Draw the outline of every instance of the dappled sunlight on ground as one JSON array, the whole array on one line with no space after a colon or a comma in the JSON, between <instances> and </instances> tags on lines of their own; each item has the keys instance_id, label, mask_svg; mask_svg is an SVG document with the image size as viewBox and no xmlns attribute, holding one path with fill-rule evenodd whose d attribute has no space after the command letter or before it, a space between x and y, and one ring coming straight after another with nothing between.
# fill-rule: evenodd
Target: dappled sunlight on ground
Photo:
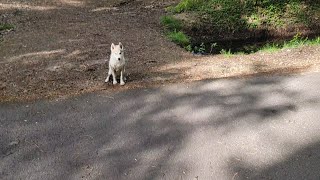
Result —
<instances>
[{"instance_id":1,"label":"dappled sunlight on ground","mask_svg":"<svg viewBox=\"0 0 320 180\"><path fill-rule=\"evenodd\" d=\"M169 5L171 1L154 2L149 0L141 1L124 1L70 0L58 0L47 2L34 0L23 3L17 0L0 3L13 9L3 9L5 21L15 26L14 30L5 35L1 44L0 52L1 76L5 78L0 82L0 97L2 101L22 100L38 98L54 98L105 89L110 91L130 89L140 87L158 86L166 83L185 82L208 79L259 74L299 73L306 71L313 71L320 66L320 53L319 47L307 47L296 49L288 49L275 53L258 53L247 55L225 56L221 55L211 56L194 56L167 40L159 23L159 17L165 13L163 8ZM104 83L111 43L123 42L126 52L128 81L124 87L112 86ZM45 5L59 8L45 11L32 10L32 7L41 7ZM14 9L18 5L31 7L31 9Z\"/></svg>"},{"instance_id":2,"label":"dappled sunlight on ground","mask_svg":"<svg viewBox=\"0 0 320 180\"><path fill-rule=\"evenodd\" d=\"M65 53L65 49L59 49L55 50L47 51L42 51L38 52L28 53L12 57L7 59L7 62L6 60L1 62L0 63L5 63L17 61L22 61L22 59L29 58L31 58L32 60L30 61L32 61L34 57L35 58L40 56L42 58L46 58L51 56Z\"/></svg>"},{"instance_id":3,"label":"dappled sunlight on ground","mask_svg":"<svg viewBox=\"0 0 320 180\"><path fill-rule=\"evenodd\" d=\"M61 0L59 1L63 4L74 6L79 6L77 7L81 6L84 6L85 4L86 3L82 0L83 1L79 0Z\"/></svg>"},{"instance_id":4,"label":"dappled sunlight on ground","mask_svg":"<svg viewBox=\"0 0 320 180\"><path fill-rule=\"evenodd\" d=\"M200 179L215 179L276 178L285 179L292 176L301 179L312 179L318 175L318 171L313 167L319 165L319 149L315 149L320 140L319 121L320 113L317 108L320 102L319 95L319 73L301 76L277 76L208 81L182 85L174 85L157 89L137 89L121 93L106 93L92 94L65 99L32 103L0 105L2 117L0 131L5 138L0 141L4 160L0 164L4 178L17 178L22 177L43 179L49 177L53 178L122 179L192 179L196 177ZM45 174L39 173L39 169L43 172L51 172Z\"/></svg>"},{"instance_id":5,"label":"dappled sunlight on ground","mask_svg":"<svg viewBox=\"0 0 320 180\"><path fill-rule=\"evenodd\" d=\"M58 8L54 6L38 6L25 4L19 3L0 3L0 10L11 10L15 9L22 10L28 10L39 11L52 10Z\"/></svg>"},{"instance_id":6,"label":"dappled sunlight on ground","mask_svg":"<svg viewBox=\"0 0 320 180\"><path fill-rule=\"evenodd\" d=\"M229 57L225 57L224 55L219 55L199 57L191 57L182 61L164 65L158 68L157 71L169 71L183 73L186 77L186 79L195 80L241 76L244 76L258 74L285 74L315 71L319 69L320 61L320 46L315 47L304 47L296 49L285 49L277 53L256 53L248 55L233 55ZM179 71L179 69L183 69L186 71Z\"/></svg>"},{"instance_id":7,"label":"dappled sunlight on ground","mask_svg":"<svg viewBox=\"0 0 320 180\"><path fill-rule=\"evenodd\" d=\"M145 9L142 1L123 2L120 6L118 0L112 1L97 1L93 0L83 1L54 1L46 2L34 0L29 2L10 1L6 4L21 4L30 6L55 6L59 8L46 11L42 11L18 9L3 10L5 14L4 20L15 26L14 30L4 36L0 50L1 76L5 77L0 83L0 100L5 101L20 100L49 97L54 97L81 93L104 89L126 89L138 86L145 86L148 81L151 85L156 81L166 81L168 76L178 75L175 73L161 73L161 77L145 70L150 70L168 62L180 60L184 51L163 37L158 19L163 13L162 7ZM110 43L123 42L126 51L128 82L125 87L112 86L104 83L107 70L107 62L110 52ZM153 4L161 4L161 2L153 2ZM108 9L114 5L118 7ZM146 1L146 5L151 2Z\"/></svg>"},{"instance_id":8,"label":"dappled sunlight on ground","mask_svg":"<svg viewBox=\"0 0 320 180\"><path fill-rule=\"evenodd\" d=\"M92 12L107 11L118 11L119 9L115 7L98 7L100 8L96 8L92 10Z\"/></svg>"},{"instance_id":9,"label":"dappled sunlight on ground","mask_svg":"<svg viewBox=\"0 0 320 180\"><path fill-rule=\"evenodd\" d=\"M193 56L166 39L159 23L159 17L164 14L163 8L169 0L159 2L150 0L136 1L62 0L47 1L37 0L28 1L9 0L0 3L0 11L6 13L4 17L10 23L15 24L15 30L5 35L0 45L0 137L0 179L203 179L319 179L320 155L320 110L320 79L319 74L296 75L320 69L320 46L287 49L274 53L257 53L249 55L216 56ZM111 43L120 41L124 44L126 57L128 61L128 83L122 87L104 83ZM24 100L43 99L29 103ZM267 75L256 77L247 78L251 75ZM21 101L16 103L6 101Z\"/></svg>"}]
</instances>

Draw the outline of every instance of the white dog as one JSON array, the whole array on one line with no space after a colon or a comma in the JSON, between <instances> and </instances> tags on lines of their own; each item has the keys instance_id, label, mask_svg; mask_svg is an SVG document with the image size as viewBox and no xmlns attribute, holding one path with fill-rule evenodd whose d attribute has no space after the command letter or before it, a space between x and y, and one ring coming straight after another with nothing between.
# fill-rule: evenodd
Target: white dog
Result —
<instances>
[{"instance_id":1,"label":"white dog","mask_svg":"<svg viewBox=\"0 0 320 180\"><path fill-rule=\"evenodd\" d=\"M109 82L109 79L112 74L113 79L113 83L114 85L117 84L116 76L119 75L120 75L120 85L124 85L125 84L124 80L127 79L124 77L125 69L125 64L126 62L124 56L124 48L120 41L119 44L120 45L114 45L112 42L111 49L111 53L109 63L109 69L107 78L105 80L106 83Z\"/></svg>"}]
</instances>

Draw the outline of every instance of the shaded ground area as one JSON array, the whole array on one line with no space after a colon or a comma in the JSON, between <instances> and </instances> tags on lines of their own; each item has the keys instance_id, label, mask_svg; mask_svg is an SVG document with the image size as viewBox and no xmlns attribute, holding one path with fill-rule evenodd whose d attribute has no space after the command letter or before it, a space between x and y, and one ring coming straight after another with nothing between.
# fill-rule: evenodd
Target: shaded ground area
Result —
<instances>
[{"instance_id":1,"label":"shaded ground area","mask_svg":"<svg viewBox=\"0 0 320 180\"><path fill-rule=\"evenodd\" d=\"M320 139L319 104L320 73L306 75L261 77L198 82L188 85L177 85L154 89L138 89L116 94L112 93L91 94L73 98L33 103L1 103L0 108L0 179L167 179L318 179L320 162L319 143Z\"/></svg>"},{"instance_id":2,"label":"shaded ground area","mask_svg":"<svg viewBox=\"0 0 320 180\"><path fill-rule=\"evenodd\" d=\"M100 90L115 91L140 87L160 86L164 83L183 82L199 80L262 73L285 73L318 70L320 59L320 47L307 47L291 50L284 50L275 54L261 53L229 57L221 56L192 56L166 39L163 34L159 21L159 17L164 14L164 7L175 2L170 0L157 1L141 0L107 1L85 0L66 0L42 1L38 0L26 1L17 0L13 1L0 1L1 21L15 26L15 30L5 34L0 45L0 101L17 101L44 98L54 98L69 95L73 95ZM107 68L105 62L109 57L111 43L120 41L124 44L128 61L128 82L125 87L114 86L104 84Z\"/></svg>"},{"instance_id":3,"label":"shaded ground area","mask_svg":"<svg viewBox=\"0 0 320 180\"><path fill-rule=\"evenodd\" d=\"M229 50L233 52L242 52L249 53L257 51L267 44L280 43L286 40L290 40L297 35L311 38L319 36L320 32L319 28L320 20L320 5L319 1L290 0L274 1L270 0L264 1L253 1L249 0L241 1L236 0L230 1L218 1L214 0L208 1L194 0L182 1L176 6L171 7L168 14L172 14L174 19L182 21L179 23L171 23L171 25L177 24L168 28L170 31L181 30L190 37L190 45L186 48L198 52L201 45L201 52L212 53L216 54L223 50ZM184 44L186 47L188 44Z\"/></svg>"}]
</instances>

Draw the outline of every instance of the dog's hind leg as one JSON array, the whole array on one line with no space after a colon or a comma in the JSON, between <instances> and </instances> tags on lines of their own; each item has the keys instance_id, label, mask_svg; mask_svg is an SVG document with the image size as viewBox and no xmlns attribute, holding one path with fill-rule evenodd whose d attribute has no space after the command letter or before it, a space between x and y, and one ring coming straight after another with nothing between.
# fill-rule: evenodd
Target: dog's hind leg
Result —
<instances>
[{"instance_id":1,"label":"dog's hind leg","mask_svg":"<svg viewBox=\"0 0 320 180\"><path fill-rule=\"evenodd\" d=\"M112 71L110 67L109 68L109 69L107 77L105 80L105 83L109 82L109 79L112 73Z\"/></svg>"},{"instance_id":2,"label":"dog's hind leg","mask_svg":"<svg viewBox=\"0 0 320 180\"><path fill-rule=\"evenodd\" d=\"M125 83L127 80L126 76L125 67L123 69L123 79Z\"/></svg>"}]
</instances>

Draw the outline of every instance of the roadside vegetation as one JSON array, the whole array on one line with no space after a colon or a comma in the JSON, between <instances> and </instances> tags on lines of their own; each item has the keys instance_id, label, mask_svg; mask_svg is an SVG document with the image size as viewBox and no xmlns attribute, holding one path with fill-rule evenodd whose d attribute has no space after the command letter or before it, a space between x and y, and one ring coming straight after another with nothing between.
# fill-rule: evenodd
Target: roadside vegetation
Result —
<instances>
[{"instance_id":1,"label":"roadside vegetation","mask_svg":"<svg viewBox=\"0 0 320 180\"><path fill-rule=\"evenodd\" d=\"M0 24L0 31L10 30L14 29L14 26L10 24Z\"/></svg>"},{"instance_id":2,"label":"roadside vegetation","mask_svg":"<svg viewBox=\"0 0 320 180\"><path fill-rule=\"evenodd\" d=\"M275 52L280 50L283 49L297 48L299 47L308 45L309 46L316 45L320 45L320 37L314 38L315 39L302 38L298 36L300 35L296 35L294 38L289 41L285 41L285 42L281 44L277 43L273 43L271 44L269 43L260 48L259 51L268 52Z\"/></svg>"},{"instance_id":3,"label":"roadside vegetation","mask_svg":"<svg viewBox=\"0 0 320 180\"><path fill-rule=\"evenodd\" d=\"M10 24L2 23L0 23L0 42L3 40L2 37L4 33L14 29L14 26Z\"/></svg>"},{"instance_id":4,"label":"roadside vegetation","mask_svg":"<svg viewBox=\"0 0 320 180\"><path fill-rule=\"evenodd\" d=\"M220 54L222 54L227 57L231 57L232 55L236 55L252 53L257 52L270 52L270 53L279 51L283 49L287 49L298 48L304 46L310 46L319 45L320 47L320 36L310 39L308 37L304 38L297 34L291 40L287 41L279 42L267 43L264 45L260 47L247 47L247 48L252 50L252 51L247 53L243 51L233 52L232 53L231 49L225 50L227 49L222 49L220 50Z\"/></svg>"},{"instance_id":5,"label":"roadside vegetation","mask_svg":"<svg viewBox=\"0 0 320 180\"><path fill-rule=\"evenodd\" d=\"M296 44L303 45L317 44L320 32L320 1L296 0L181 0L178 4L167 8L167 15L161 18L161 22L165 29L166 33L171 40L188 50L197 53L217 53L222 52L222 54L239 52L242 53L249 53L267 49L279 49L283 48L296 47Z\"/></svg>"},{"instance_id":6,"label":"roadside vegetation","mask_svg":"<svg viewBox=\"0 0 320 180\"><path fill-rule=\"evenodd\" d=\"M166 28L166 34L169 39L179 45L187 49L190 44L190 37L188 37L185 33L181 31L183 25L181 21L171 16L163 16L162 18L161 16L161 21L162 25Z\"/></svg>"}]
</instances>

